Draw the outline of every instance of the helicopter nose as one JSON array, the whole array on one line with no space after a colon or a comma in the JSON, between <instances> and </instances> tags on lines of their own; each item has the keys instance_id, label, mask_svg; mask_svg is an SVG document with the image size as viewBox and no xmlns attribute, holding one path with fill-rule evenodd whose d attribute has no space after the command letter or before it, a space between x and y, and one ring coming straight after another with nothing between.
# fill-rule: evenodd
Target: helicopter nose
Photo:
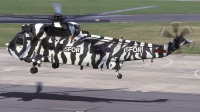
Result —
<instances>
[{"instance_id":1,"label":"helicopter nose","mask_svg":"<svg viewBox=\"0 0 200 112\"><path fill-rule=\"evenodd\" d=\"M7 49L13 49L14 45L15 44L11 41L12 42L6 43L7 47Z\"/></svg>"},{"instance_id":2,"label":"helicopter nose","mask_svg":"<svg viewBox=\"0 0 200 112\"><path fill-rule=\"evenodd\" d=\"M10 50L12 47L10 46L13 46L9 43L6 43L7 49L10 55L12 56L12 52L11 54Z\"/></svg>"},{"instance_id":3,"label":"helicopter nose","mask_svg":"<svg viewBox=\"0 0 200 112\"><path fill-rule=\"evenodd\" d=\"M8 45L9 47L9 43L4 44L7 46L7 49L10 55L12 55L9 50Z\"/></svg>"},{"instance_id":4,"label":"helicopter nose","mask_svg":"<svg viewBox=\"0 0 200 112\"><path fill-rule=\"evenodd\" d=\"M14 47L15 43L12 41L6 44L8 45L7 48L7 49L10 55L16 58L18 58L18 57L14 51Z\"/></svg>"}]
</instances>

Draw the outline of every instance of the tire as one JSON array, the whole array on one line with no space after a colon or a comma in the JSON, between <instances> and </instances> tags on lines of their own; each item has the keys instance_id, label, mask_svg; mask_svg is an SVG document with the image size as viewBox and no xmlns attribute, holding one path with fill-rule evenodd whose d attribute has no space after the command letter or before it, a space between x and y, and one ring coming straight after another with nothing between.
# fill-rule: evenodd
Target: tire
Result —
<instances>
[{"instance_id":1,"label":"tire","mask_svg":"<svg viewBox=\"0 0 200 112\"><path fill-rule=\"evenodd\" d=\"M32 67L30 70L31 73L34 74L38 72L38 68L36 67Z\"/></svg>"},{"instance_id":2,"label":"tire","mask_svg":"<svg viewBox=\"0 0 200 112\"><path fill-rule=\"evenodd\" d=\"M38 72L38 68L36 67L34 67L35 71L36 74Z\"/></svg>"},{"instance_id":3,"label":"tire","mask_svg":"<svg viewBox=\"0 0 200 112\"><path fill-rule=\"evenodd\" d=\"M117 76L118 79L121 79L122 78L122 74L119 73Z\"/></svg>"}]
</instances>

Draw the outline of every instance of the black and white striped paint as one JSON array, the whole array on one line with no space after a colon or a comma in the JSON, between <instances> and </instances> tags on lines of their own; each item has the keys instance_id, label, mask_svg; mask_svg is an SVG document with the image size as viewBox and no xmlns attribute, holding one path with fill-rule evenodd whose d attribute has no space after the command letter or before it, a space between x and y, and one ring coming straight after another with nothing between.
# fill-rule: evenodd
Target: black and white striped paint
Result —
<instances>
[{"instance_id":1,"label":"black and white striped paint","mask_svg":"<svg viewBox=\"0 0 200 112\"><path fill-rule=\"evenodd\" d=\"M173 52L183 45L191 41L183 38L182 36L178 36L174 37L174 40L163 45L158 45L150 43L131 41L133 40L118 39L114 38L88 34L84 33L80 28L79 24L72 22L68 22L70 23L66 23L68 28L67 29L71 35L61 36L49 36L44 30L45 27L51 26L51 24L42 24L40 23L36 24L32 24L32 32L22 31L17 35L23 35L23 43L18 46L16 42L17 40L17 36L9 43L8 48L9 53L14 57L27 62L33 62L37 64L42 64L42 62L47 62L59 64L65 64L83 66L89 66L94 68L98 68L115 69L119 70L124 62L127 61L149 59L166 57ZM59 23L54 23L54 27L63 28L63 25ZM79 32L75 34L78 27Z\"/></svg>"}]
</instances>

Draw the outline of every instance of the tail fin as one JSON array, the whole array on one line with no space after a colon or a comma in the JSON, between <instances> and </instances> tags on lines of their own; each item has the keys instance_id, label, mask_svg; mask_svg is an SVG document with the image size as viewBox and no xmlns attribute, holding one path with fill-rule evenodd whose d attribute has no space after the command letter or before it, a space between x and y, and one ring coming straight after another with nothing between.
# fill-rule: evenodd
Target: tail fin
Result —
<instances>
[{"instance_id":1,"label":"tail fin","mask_svg":"<svg viewBox=\"0 0 200 112\"><path fill-rule=\"evenodd\" d=\"M163 45L163 47L166 52L166 56L172 53L178 49L182 46L186 44L186 43L190 43L193 41L184 38L183 36L175 36L175 37L172 41L167 43Z\"/></svg>"}]
</instances>

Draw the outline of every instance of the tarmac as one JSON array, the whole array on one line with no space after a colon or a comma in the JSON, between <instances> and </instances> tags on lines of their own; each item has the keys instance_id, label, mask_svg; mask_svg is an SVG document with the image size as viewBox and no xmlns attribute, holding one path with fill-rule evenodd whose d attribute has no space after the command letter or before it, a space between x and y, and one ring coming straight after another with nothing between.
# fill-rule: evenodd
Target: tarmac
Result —
<instances>
[{"instance_id":1,"label":"tarmac","mask_svg":"<svg viewBox=\"0 0 200 112\"><path fill-rule=\"evenodd\" d=\"M116 74L114 70L103 70L86 67L80 70L80 66L62 65L57 69L52 69L50 63L43 63L37 74L30 74L31 63L26 63L10 56L6 49L0 49L0 112L68 112L200 112L200 87L199 89L200 82L200 55L171 55L165 58L154 59L152 64L150 60L145 60L144 62L140 60L136 61L125 62L120 72L124 75L122 79L117 79Z\"/></svg>"}]
</instances>

